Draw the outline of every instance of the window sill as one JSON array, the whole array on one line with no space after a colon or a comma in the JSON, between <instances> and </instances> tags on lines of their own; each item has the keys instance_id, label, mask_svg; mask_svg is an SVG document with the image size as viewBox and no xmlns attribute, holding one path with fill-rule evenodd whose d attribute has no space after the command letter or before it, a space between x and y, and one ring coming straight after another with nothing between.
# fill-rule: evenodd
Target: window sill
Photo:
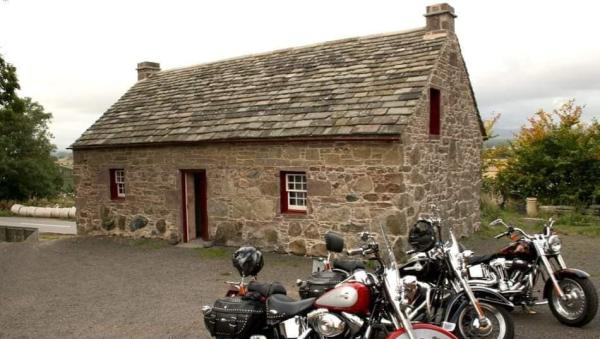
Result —
<instances>
[{"instance_id":1,"label":"window sill","mask_svg":"<svg viewBox=\"0 0 600 339\"><path fill-rule=\"evenodd\" d=\"M116 198L112 198L109 200L116 202L120 202L125 201L126 198L124 197L120 197Z\"/></svg>"},{"instance_id":2,"label":"window sill","mask_svg":"<svg viewBox=\"0 0 600 339\"><path fill-rule=\"evenodd\" d=\"M281 216L288 217L300 217L300 218L308 216L308 215L307 211L295 210L287 210L289 211L284 211L280 213Z\"/></svg>"}]
</instances>

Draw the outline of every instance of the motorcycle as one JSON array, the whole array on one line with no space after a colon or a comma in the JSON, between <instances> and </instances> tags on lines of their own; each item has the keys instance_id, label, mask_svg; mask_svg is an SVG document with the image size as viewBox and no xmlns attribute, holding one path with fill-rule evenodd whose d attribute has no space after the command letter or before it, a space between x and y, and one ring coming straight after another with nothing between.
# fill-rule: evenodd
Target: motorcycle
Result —
<instances>
[{"instance_id":1,"label":"motorcycle","mask_svg":"<svg viewBox=\"0 0 600 339\"><path fill-rule=\"evenodd\" d=\"M442 328L429 324L414 324L409 321L405 312L405 304L417 295L414 277L400 278L394 258L385 264L380 255L379 246L372 233L362 232L361 239L366 243L359 248L347 251L352 255L362 255L379 264L374 274L361 269L356 270L334 288L317 298L309 298L298 301L293 300L282 293L271 293L270 284L263 284L253 281L247 285L245 296L226 297L218 299L213 306L204 306L203 310L206 326L212 336L220 339L239 338L264 339L295 338L301 339L374 338L403 339L455 339L456 337ZM387 252L393 255L388 242L386 241Z\"/></svg>"},{"instance_id":2,"label":"motorcycle","mask_svg":"<svg viewBox=\"0 0 600 339\"><path fill-rule=\"evenodd\" d=\"M380 236L385 247L382 254L375 233L365 232L360 232L361 247L347 250L348 256L361 256L368 260L376 263L376 267L373 273L367 272L364 267L356 268L350 273L348 278L331 290L326 292L316 299L315 305L318 309L324 308L331 312L341 312L342 316L347 317L349 313L355 315L355 328L359 331L351 331L347 334L339 338L377 338L400 339L433 339L456 338L453 334L441 327L432 324L411 322L406 313L407 306L421 294L415 276L400 277L396 259L384 229L380 226ZM329 336L319 333L323 338L338 338L338 336ZM318 328L323 326L314 324Z\"/></svg>"},{"instance_id":3,"label":"motorcycle","mask_svg":"<svg viewBox=\"0 0 600 339\"><path fill-rule=\"evenodd\" d=\"M589 274L581 270L568 267L561 254L562 242L553 230L555 220L551 219L543 225L543 233L530 235L521 229L507 224L501 218L490 222L490 226L503 225L507 230L495 236L496 240L505 237L511 238L511 243L496 253L488 255L476 256L472 255L468 256L468 270L470 277L469 284L479 288L488 288L493 289L518 305L522 305L527 310L532 306L548 303L551 311L556 318L562 323L569 326L581 327L588 323L595 317L598 307L598 299L596 290L589 278ZM545 283L542 296L544 300L539 302L534 294L534 289L539 280Z\"/></svg>"},{"instance_id":4,"label":"motorcycle","mask_svg":"<svg viewBox=\"0 0 600 339\"><path fill-rule=\"evenodd\" d=\"M441 218L435 216L429 219L422 219L412 226L409 236L409 242L414 249L407 263L399 268L401 277L412 275L417 278L424 292L422 297L416 299L409 305L407 312L410 320L440 324L462 338L492 338L505 339L514 338L514 325L513 320L508 311L514 307L512 303L499 293L487 287L470 285L467 279L465 260L464 254L460 251L460 245L450 227L449 232L449 240L445 243L441 241Z\"/></svg>"},{"instance_id":5,"label":"motorcycle","mask_svg":"<svg viewBox=\"0 0 600 339\"><path fill-rule=\"evenodd\" d=\"M299 288L299 294L302 299L313 297L318 297L334 287L345 279L356 270L365 268L364 264L358 260L341 259L339 258L332 259L334 254L342 253L344 248L344 240L342 236L334 232L329 232L324 236L326 248L328 252L327 257L313 260L313 267L311 276L305 280L298 279L296 283Z\"/></svg>"}]
</instances>

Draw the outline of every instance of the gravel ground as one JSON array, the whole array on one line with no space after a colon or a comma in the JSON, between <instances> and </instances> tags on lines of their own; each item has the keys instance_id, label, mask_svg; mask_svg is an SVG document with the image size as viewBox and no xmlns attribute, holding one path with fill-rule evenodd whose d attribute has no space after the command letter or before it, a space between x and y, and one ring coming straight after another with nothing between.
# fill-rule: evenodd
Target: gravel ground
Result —
<instances>
[{"instance_id":1,"label":"gravel ground","mask_svg":"<svg viewBox=\"0 0 600 339\"><path fill-rule=\"evenodd\" d=\"M87 338L91 337L116 338L132 337L141 338L205 338L200 307L211 302L227 290L226 280L235 280L237 276L229 261L231 249L203 251L166 246L152 241L132 241L115 238L73 237L34 243L0 243L0 338ZM596 319L583 329L574 329L562 326L554 319L546 306L541 306L537 315L527 315L521 312L514 312L517 338L600 338L600 320ZM290 291L295 291L294 282L296 278L306 276L310 271L311 259L283 255L267 254L261 280L275 280L283 282ZM564 238L567 262L592 274L596 286L600 286L600 264L597 260L597 240L573 236ZM476 250L502 247L502 241L468 240L467 246Z\"/></svg>"}]
</instances>

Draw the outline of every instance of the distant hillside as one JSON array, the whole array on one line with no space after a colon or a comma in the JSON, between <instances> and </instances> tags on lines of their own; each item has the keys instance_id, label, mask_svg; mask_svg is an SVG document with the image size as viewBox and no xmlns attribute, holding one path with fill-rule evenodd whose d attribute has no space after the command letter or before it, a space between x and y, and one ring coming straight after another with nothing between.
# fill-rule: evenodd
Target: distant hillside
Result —
<instances>
[{"instance_id":1,"label":"distant hillside","mask_svg":"<svg viewBox=\"0 0 600 339\"><path fill-rule=\"evenodd\" d=\"M493 138L484 142L484 148L490 148L499 146L506 145L513 139L511 138L506 138L497 137Z\"/></svg>"},{"instance_id":2,"label":"distant hillside","mask_svg":"<svg viewBox=\"0 0 600 339\"><path fill-rule=\"evenodd\" d=\"M73 175L73 155L70 150L62 151L58 151L53 154L57 159L55 163L59 166L59 170L63 179L62 193L72 193L74 188Z\"/></svg>"}]
</instances>

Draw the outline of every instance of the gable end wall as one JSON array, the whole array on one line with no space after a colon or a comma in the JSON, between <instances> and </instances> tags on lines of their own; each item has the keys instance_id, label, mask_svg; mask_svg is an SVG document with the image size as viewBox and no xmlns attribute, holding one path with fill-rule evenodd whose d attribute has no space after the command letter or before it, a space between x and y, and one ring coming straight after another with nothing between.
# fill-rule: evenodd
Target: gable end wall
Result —
<instances>
[{"instance_id":1,"label":"gable end wall","mask_svg":"<svg viewBox=\"0 0 600 339\"><path fill-rule=\"evenodd\" d=\"M480 171L481 151L483 140L476 103L471 90L469 77L463 61L458 40L452 33L429 80L429 86L441 90L441 133L439 137L429 135L429 88L425 90L420 104L403 135L405 146L405 165L411 167L407 195L427 197L417 203L418 215L427 216L431 211L430 204L436 204L440 209L446 226L453 226L458 234L467 234L480 227L480 194L481 176Z\"/></svg>"}]
</instances>

